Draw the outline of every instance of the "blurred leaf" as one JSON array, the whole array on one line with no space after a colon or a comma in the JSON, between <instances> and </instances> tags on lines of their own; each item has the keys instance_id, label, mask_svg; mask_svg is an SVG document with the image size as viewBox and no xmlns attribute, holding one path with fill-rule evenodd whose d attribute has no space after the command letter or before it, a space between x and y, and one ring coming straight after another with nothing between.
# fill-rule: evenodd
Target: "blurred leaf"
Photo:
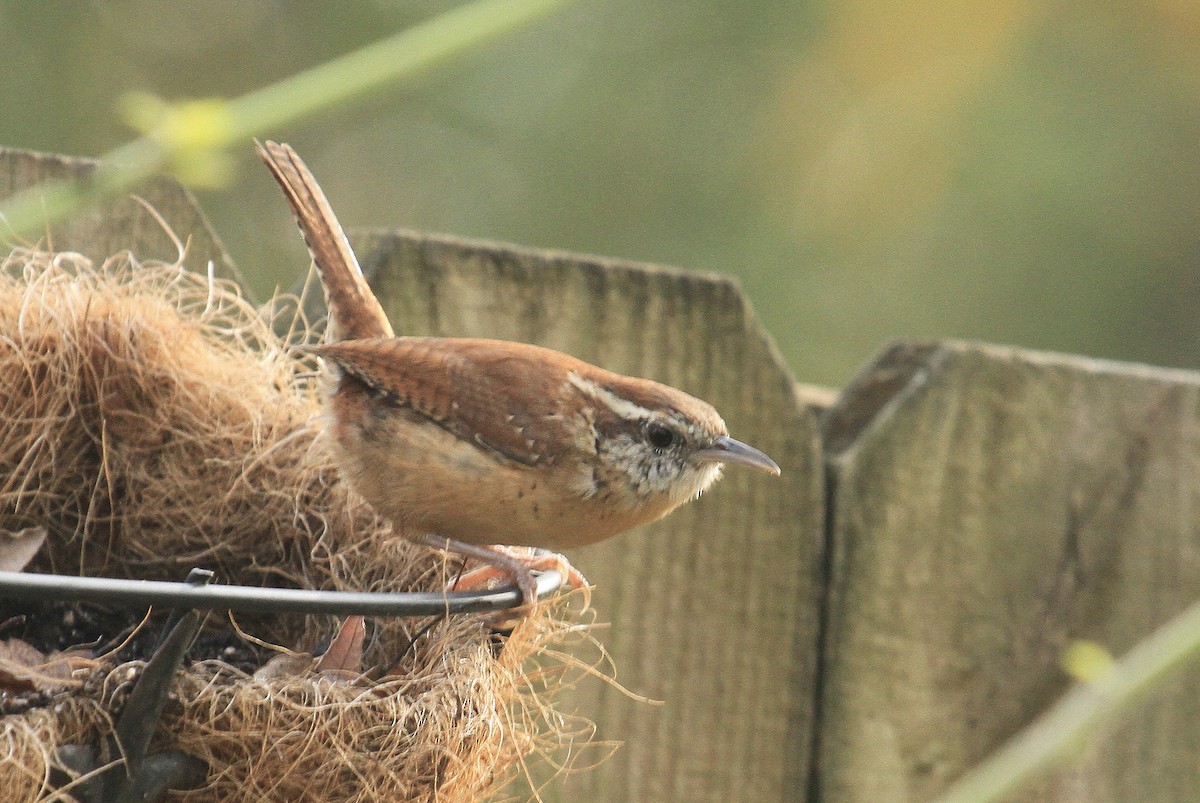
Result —
<instances>
[{"instance_id":1,"label":"blurred leaf","mask_svg":"<svg viewBox=\"0 0 1200 803\"><path fill-rule=\"evenodd\" d=\"M39 228L72 215L87 204L116 194L158 171L170 166L181 180L191 179L203 186L220 186L232 171L232 163L223 150L283 124L415 74L510 31L557 8L566 0L476 0L336 59L229 101L211 98L170 104L146 93L127 94L121 103L123 117L146 135L106 154L90 182L53 182L21 192L0 204L0 218L17 237L34 234Z\"/></svg>"},{"instance_id":2,"label":"blurred leaf","mask_svg":"<svg viewBox=\"0 0 1200 803\"><path fill-rule=\"evenodd\" d=\"M1102 645L1092 641L1078 640L1068 645L1061 658L1061 664L1065 671L1076 679L1085 682L1098 682L1114 667L1115 660L1110 651Z\"/></svg>"}]
</instances>

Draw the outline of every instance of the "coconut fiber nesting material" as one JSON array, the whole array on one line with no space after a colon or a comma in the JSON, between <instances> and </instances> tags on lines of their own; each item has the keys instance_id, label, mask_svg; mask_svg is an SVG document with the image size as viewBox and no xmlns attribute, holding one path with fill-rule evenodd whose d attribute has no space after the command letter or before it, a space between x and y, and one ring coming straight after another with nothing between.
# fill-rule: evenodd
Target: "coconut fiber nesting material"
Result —
<instances>
[{"instance_id":1,"label":"coconut fiber nesting material","mask_svg":"<svg viewBox=\"0 0 1200 803\"><path fill-rule=\"evenodd\" d=\"M438 554L400 538L339 482L322 443L317 367L294 356L272 329L292 306L279 302L266 312L247 303L233 285L187 272L176 265L139 263L126 253L97 266L78 255L23 250L12 253L0 269L0 525L0 536L39 526L49 534L27 570L181 581L192 566L213 569L221 583L371 591L436 590L457 570ZM546 702L560 681L561 662L547 658L568 630L562 605L539 605L539 612L502 639L479 617L367 621L361 659L332 669L314 659L343 624L329 617L212 615L176 678L150 751L179 751L206 764L202 787L178 799L326 801L477 800L493 793L548 744L559 744L561 720ZM0 599L0 801L52 798L64 775L54 767L59 746L104 744L162 629L165 614Z\"/></svg>"}]
</instances>

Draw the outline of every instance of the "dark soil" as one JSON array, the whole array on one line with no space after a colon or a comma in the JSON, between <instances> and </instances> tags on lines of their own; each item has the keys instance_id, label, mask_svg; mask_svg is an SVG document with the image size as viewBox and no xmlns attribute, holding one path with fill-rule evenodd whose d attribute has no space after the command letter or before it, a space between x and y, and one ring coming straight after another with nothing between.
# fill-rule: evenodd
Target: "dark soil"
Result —
<instances>
[{"instance_id":1,"label":"dark soil","mask_svg":"<svg viewBox=\"0 0 1200 803\"><path fill-rule=\"evenodd\" d=\"M0 599L0 640L19 639L45 654L76 648L85 648L97 656L105 655L120 646L120 650L108 657L114 664L135 660L148 660L156 648L169 615L168 611L157 612L138 630L146 611L81 602L52 602ZM240 639L220 613L211 616L186 656L185 663L216 659L249 674L260 668L273 653ZM0 715L21 713L33 707L49 704L56 695L32 690L7 689L0 687Z\"/></svg>"},{"instance_id":2,"label":"dark soil","mask_svg":"<svg viewBox=\"0 0 1200 803\"><path fill-rule=\"evenodd\" d=\"M44 653L84 646L98 656L107 652L124 642L144 618L145 610L104 606L95 603L73 602L33 602L18 600L0 600L0 639L19 638ZM264 650L242 640L227 624L222 616L212 616L209 627L202 632L186 656L191 661L218 659L250 674L267 659ZM119 661L148 660L160 638L169 612L157 612L113 657ZM211 626L215 618L217 627Z\"/></svg>"}]
</instances>

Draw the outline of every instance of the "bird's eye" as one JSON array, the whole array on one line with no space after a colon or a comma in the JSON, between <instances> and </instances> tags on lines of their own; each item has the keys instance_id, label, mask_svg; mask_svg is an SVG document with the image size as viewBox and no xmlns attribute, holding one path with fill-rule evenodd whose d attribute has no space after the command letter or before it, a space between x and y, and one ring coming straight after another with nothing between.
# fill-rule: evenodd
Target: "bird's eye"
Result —
<instances>
[{"instance_id":1,"label":"bird's eye","mask_svg":"<svg viewBox=\"0 0 1200 803\"><path fill-rule=\"evenodd\" d=\"M678 439L676 432L664 425L657 423L651 423L646 426L646 441L655 448L664 449L668 448L676 443Z\"/></svg>"}]
</instances>

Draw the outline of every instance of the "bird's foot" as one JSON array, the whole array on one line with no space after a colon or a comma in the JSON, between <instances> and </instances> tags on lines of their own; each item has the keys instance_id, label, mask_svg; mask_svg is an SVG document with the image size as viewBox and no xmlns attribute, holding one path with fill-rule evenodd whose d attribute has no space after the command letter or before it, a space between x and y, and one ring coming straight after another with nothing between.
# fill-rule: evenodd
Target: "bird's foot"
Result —
<instances>
[{"instance_id":1,"label":"bird's foot","mask_svg":"<svg viewBox=\"0 0 1200 803\"><path fill-rule=\"evenodd\" d=\"M558 571L567 585L574 589L583 589L585 596L585 608L590 601L590 590L586 579L563 555L540 549L526 552L524 548L500 546L480 546L429 534L425 539L429 545L461 554L486 564L461 574L446 590L467 590L481 588L496 580L510 579L515 581L522 594L523 604L527 611L531 610L537 601L536 579L533 572L551 570Z\"/></svg>"}]
</instances>

